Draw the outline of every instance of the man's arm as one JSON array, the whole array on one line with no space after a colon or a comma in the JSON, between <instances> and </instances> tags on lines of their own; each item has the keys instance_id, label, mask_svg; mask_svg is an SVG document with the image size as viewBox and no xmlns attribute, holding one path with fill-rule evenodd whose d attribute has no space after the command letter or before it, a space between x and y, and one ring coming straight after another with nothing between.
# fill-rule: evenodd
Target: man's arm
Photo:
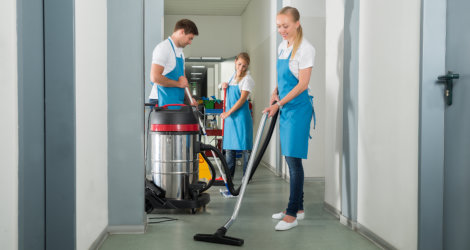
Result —
<instances>
[{"instance_id":1,"label":"man's arm","mask_svg":"<svg viewBox=\"0 0 470 250\"><path fill-rule=\"evenodd\" d=\"M165 87L175 87L184 88L188 86L189 86L186 77L182 76L176 81L170 79L164 76L163 75L164 67L160 65L156 64L152 64L151 70L150 79L153 83L155 83Z\"/></svg>"}]
</instances>

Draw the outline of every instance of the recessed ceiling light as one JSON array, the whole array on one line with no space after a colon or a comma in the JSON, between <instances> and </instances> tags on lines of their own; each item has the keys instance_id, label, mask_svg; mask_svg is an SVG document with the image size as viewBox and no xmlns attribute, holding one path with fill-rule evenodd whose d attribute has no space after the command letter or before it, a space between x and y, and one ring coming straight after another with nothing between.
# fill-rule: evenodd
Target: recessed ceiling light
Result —
<instances>
[{"instance_id":1,"label":"recessed ceiling light","mask_svg":"<svg viewBox=\"0 0 470 250\"><path fill-rule=\"evenodd\" d=\"M191 72L191 75L201 75L204 73Z\"/></svg>"},{"instance_id":2,"label":"recessed ceiling light","mask_svg":"<svg viewBox=\"0 0 470 250\"><path fill-rule=\"evenodd\" d=\"M219 57L202 57L202 60L220 60L223 58Z\"/></svg>"},{"instance_id":3,"label":"recessed ceiling light","mask_svg":"<svg viewBox=\"0 0 470 250\"><path fill-rule=\"evenodd\" d=\"M205 68L205 66L201 65L194 65L190 67L194 68Z\"/></svg>"}]
</instances>

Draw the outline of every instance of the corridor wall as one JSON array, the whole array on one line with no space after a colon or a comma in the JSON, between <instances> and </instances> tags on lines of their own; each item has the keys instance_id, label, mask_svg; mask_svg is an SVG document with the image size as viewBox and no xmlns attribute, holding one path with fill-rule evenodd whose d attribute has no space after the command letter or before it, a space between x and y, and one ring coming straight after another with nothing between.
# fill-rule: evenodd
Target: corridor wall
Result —
<instances>
[{"instance_id":1,"label":"corridor wall","mask_svg":"<svg viewBox=\"0 0 470 250\"><path fill-rule=\"evenodd\" d=\"M192 20L198 28L199 36L195 36L193 43L185 48L184 51L185 57L198 56L196 57L207 56L214 56L226 58L230 58L235 56L242 50L242 21L240 16L206 16L184 15L165 15L164 26L164 39L168 38L173 32L175 24L178 20L185 18Z\"/></svg>"},{"instance_id":2,"label":"corridor wall","mask_svg":"<svg viewBox=\"0 0 470 250\"><path fill-rule=\"evenodd\" d=\"M358 206L357 222L398 249L417 249L418 173L418 137L419 115L419 76L420 54L420 0L401 0L395 1L375 0L373 1L361 1L360 6L359 50L359 79L358 108L359 112L358 129Z\"/></svg>"},{"instance_id":3,"label":"corridor wall","mask_svg":"<svg viewBox=\"0 0 470 250\"><path fill-rule=\"evenodd\" d=\"M75 2L75 63L76 123L76 249L88 249L95 244L95 240L107 234L108 216L108 121L108 97L107 90L108 86L107 51L107 0L83 0Z\"/></svg>"},{"instance_id":4,"label":"corridor wall","mask_svg":"<svg viewBox=\"0 0 470 250\"><path fill-rule=\"evenodd\" d=\"M5 249L18 249L18 83L17 52L17 29L16 0L6 0L0 2L0 58L2 58L0 65L0 115L1 119L0 126L0 197L2 204L0 207L0 248Z\"/></svg>"},{"instance_id":5,"label":"corridor wall","mask_svg":"<svg viewBox=\"0 0 470 250\"><path fill-rule=\"evenodd\" d=\"M275 18L277 11L277 1L261 0L259 1L250 1L242 15L242 34L243 40L242 42L243 50L249 53L251 60L250 66L251 74L255 82L255 87L252 94L254 122L254 134L258 129L258 125L264 108L268 106L271 94L277 85L276 74L276 67L277 33L275 23ZM272 135L271 142L268 147L263 158L262 162L272 169L276 168L278 158L276 149L279 135L278 137L277 128Z\"/></svg>"},{"instance_id":6,"label":"corridor wall","mask_svg":"<svg viewBox=\"0 0 470 250\"><path fill-rule=\"evenodd\" d=\"M325 4L326 19L325 24L326 28L325 35L325 95L324 132L325 182L325 203L332 208L338 213L341 209L341 177L342 151L343 136L342 132L343 116L343 78L344 34L344 0L327 0Z\"/></svg>"}]
</instances>

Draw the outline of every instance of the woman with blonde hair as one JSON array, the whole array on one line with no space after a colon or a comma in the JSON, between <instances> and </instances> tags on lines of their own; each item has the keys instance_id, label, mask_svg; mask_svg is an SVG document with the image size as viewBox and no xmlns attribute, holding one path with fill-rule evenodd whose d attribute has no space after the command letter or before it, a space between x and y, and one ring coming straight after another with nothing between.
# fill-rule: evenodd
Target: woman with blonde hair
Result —
<instances>
[{"instance_id":1,"label":"woman with blonde hair","mask_svg":"<svg viewBox=\"0 0 470 250\"><path fill-rule=\"evenodd\" d=\"M224 124L223 147L226 151L226 160L232 177L235 172L235 159L236 151L242 151L244 160L243 173L244 175L245 173L249 157L251 153L253 142L253 123L250 110L249 109L248 97L254 87L254 81L249 73L248 68L250 62L250 58L248 54L244 52L238 54L235 60L235 72L230 80L227 82L222 83L222 88L226 89L225 112L221 114L221 118L224 119Z\"/></svg>"},{"instance_id":2,"label":"woman with blonde hair","mask_svg":"<svg viewBox=\"0 0 470 250\"><path fill-rule=\"evenodd\" d=\"M271 101L272 105L264 110L264 112L269 112L269 116L273 116L280 109L280 137L282 154L285 158L289 168L290 178L290 194L287 209L282 212L273 214L271 218L282 220L275 226L275 230L281 231L290 229L298 225L298 220L302 220L305 216L303 204L303 195L304 173L302 163L302 159L307 159L309 135L312 117L315 119L313 107L313 98L309 93L309 81L314 63L315 49L303 36L302 28L299 21L300 15L297 9L292 7L283 7L277 15L276 19L277 29L283 40L278 48L277 72L278 86L272 94Z\"/></svg>"}]
</instances>

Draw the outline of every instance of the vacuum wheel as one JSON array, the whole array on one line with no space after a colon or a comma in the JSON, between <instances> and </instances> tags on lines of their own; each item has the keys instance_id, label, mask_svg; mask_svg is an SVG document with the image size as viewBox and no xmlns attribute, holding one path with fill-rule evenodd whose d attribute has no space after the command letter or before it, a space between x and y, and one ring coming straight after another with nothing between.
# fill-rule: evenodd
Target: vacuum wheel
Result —
<instances>
[{"instance_id":1,"label":"vacuum wheel","mask_svg":"<svg viewBox=\"0 0 470 250\"><path fill-rule=\"evenodd\" d=\"M152 204L151 203L148 199L145 199L145 209L146 213L148 213L152 212L153 208Z\"/></svg>"}]
</instances>

